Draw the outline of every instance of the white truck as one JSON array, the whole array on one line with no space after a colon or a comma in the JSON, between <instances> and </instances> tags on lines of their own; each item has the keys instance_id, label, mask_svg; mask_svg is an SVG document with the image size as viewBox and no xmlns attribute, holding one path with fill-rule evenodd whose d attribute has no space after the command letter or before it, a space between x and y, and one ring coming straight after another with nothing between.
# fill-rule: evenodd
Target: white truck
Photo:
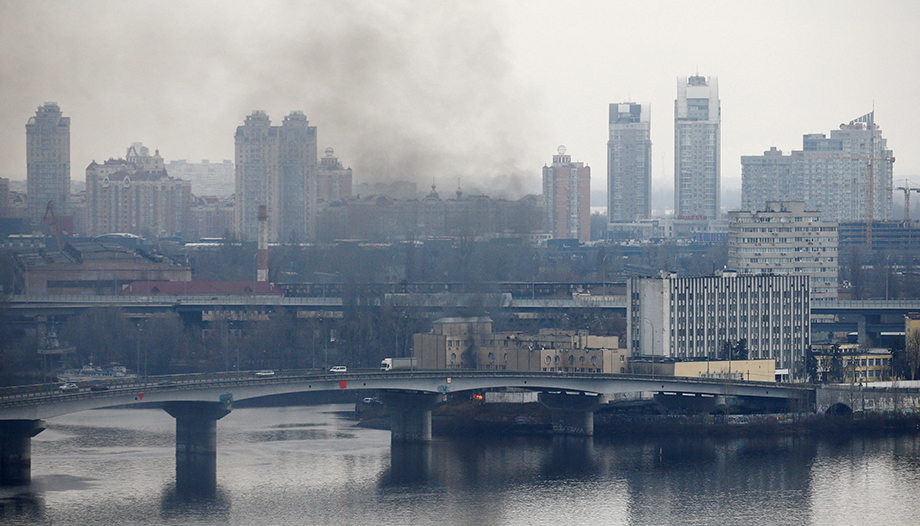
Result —
<instances>
[{"instance_id":1,"label":"white truck","mask_svg":"<svg viewBox=\"0 0 920 526\"><path fill-rule=\"evenodd\" d=\"M380 367L380 371L402 370L415 369L417 368L417 358L405 357L403 358L386 358L382 360Z\"/></svg>"}]
</instances>

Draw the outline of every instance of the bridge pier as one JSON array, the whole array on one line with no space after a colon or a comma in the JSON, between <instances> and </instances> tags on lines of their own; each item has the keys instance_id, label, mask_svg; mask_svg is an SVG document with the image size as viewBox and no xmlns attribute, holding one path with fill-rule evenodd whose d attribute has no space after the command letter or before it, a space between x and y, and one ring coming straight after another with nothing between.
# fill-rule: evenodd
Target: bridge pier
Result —
<instances>
[{"instance_id":1,"label":"bridge pier","mask_svg":"<svg viewBox=\"0 0 920 526\"><path fill-rule=\"evenodd\" d=\"M607 397L602 395L572 394L541 392L538 397L539 402L551 410L554 434L560 435L589 436L594 436L594 412L607 403Z\"/></svg>"},{"instance_id":2,"label":"bridge pier","mask_svg":"<svg viewBox=\"0 0 920 526\"><path fill-rule=\"evenodd\" d=\"M430 442L432 438L432 425L431 415L433 406L443 400L443 395L432 393L420 393L389 391L380 391L377 398L388 407L390 414L391 442L396 443L421 443Z\"/></svg>"},{"instance_id":3,"label":"bridge pier","mask_svg":"<svg viewBox=\"0 0 920 526\"><path fill-rule=\"evenodd\" d=\"M41 420L0 420L0 486L28 485L31 481L31 438L45 429L45 422Z\"/></svg>"},{"instance_id":4,"label":"bridge pier","mask_svg":"<svg viewBox=\"0 0 920 526\"><path fill-rule=\"evenodd\" d=\"M176 419L176 489L179 494L213 494L216 490L216 422L231 412L230 402L176 401L163 403L163 409Z\"/></svg>"},{"instance_id":5,"label":"bridge pier","mask_svg":"<svg viewBox=\"0 0 920 526\"><path fill-rule=\"evenodd\" d=\"M868 345L867 318L865 315L859 314L857 317L857 331L858 339L857 343L861 345Z\"/></svg>"}]
</instances>

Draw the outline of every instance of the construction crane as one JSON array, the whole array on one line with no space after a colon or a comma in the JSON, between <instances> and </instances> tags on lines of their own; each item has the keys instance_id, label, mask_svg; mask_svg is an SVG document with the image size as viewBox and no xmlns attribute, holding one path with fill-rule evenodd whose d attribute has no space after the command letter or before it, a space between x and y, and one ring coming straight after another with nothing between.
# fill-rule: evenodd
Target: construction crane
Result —
<instances>
[{"instance_id":1,"label":"construction crane","mask_svg":"<svg viewBox=\"0 0 920 526\"><path fill-rule=\"evenodd\" d=\"M53 201L49 200L46 206L46 210L42 218L43 225L47 220L51 227L56 239L57 245L59 250L63 250L64 246L61 230L54 212Z\"/></svg>"},{"instance_id":2,"label":"construction crane","mask_svg":"<svg viewBox=\"0 0 920 526\"><path fill-rule=\"evenodd\" d=\"M872 157L875 155L874 110L873 111L857 119L850 121L849 126L860 123L865 123L866 129L872 132L870 136L869 157L858 156L852 159L867 162L866 193L866 239L867 249L872 250L873 209L874 203L873 195L874 181L873 166L874 162L880 162L895 163L895 157ZM891 191L890 186L886 190Z\"/></svg>"},{"instance_id":3,"label":"construction crane","mask_svg":"<svg viewBox=\"0 0 920 526\"><path fill-rule=\"evenodd\" d=\"M910 192L920 192L920 187L916 187L910 188L910 182L905 178L905 185L901 187L897 187L897 190L901 190L904 191L904 222L907 223L910 221Z\"/></svg>"}]
</instances>

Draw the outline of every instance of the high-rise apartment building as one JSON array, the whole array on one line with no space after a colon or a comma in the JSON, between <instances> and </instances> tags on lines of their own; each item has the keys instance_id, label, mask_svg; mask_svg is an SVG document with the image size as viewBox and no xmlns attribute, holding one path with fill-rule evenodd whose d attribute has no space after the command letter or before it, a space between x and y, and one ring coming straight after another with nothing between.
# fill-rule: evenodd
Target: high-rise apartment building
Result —
<instances>
[{"instance_id":1,"label":"high-rise apartment building","mask_svg":"<svg viewBox=\"0 0 920 526\"><path fill-rule=\"evenodd\" d=\"M294 111L285 117L281 126L273 126L264 111L254 111L236 131L236 195L235 202L237 234L244 240L257 240L259 230L258 207L266 204L268 216L267 223L269 241L302 240L313 237L315 228L316 179L317 159L316 126L311 126L302 112Z\"/></svg>"},{"instance_id":2,"label":"high-rise apartment building","mask_svg":"<svg viewBox=\"0 0 920 526\"><path fill-rule=\"evenodd\" d=\"M70 179L70 117L64 117L56 102L46 102L26 124L27 142L27 219L35 224L41 221L48 203L52 201L56 215L65 215L69 213Z\"/></svg>"},{"instance_id":3,"label":"high-rise apartment building","mask_svg":"<svg viewBox=\"0 0 920 526\"><path fill-rule=\"evenodd\" d=\"M320 163L317 174L317 201L328 203L350 198L352 195L352 172L351 168L344 168L337 157L334 154L334 148L326 148L324 157L320 159Z\"/></svg>"},{"instance_id":4,"label":"high-rise apartment building","mask_svg":"<svg viewBox=\"0 0 920 526\"><path fill-rule=\"evenodd\" d=\"M543 194L545 211L544 224L547 231L556 239L577 239L581 241L590 241L590 167L581 162L572 162L571 156L566 154L565 146L559 146L551 166L543 166Z\"/></svg>"},{"instance_id":5,"label":"high-rise apartment building","mask_svg":"<svg viewBox=\"0 0 920 526\"><path fill-rule=\"evenodd\" d=\"M193 229L190 216L191 200L191 183L167 176L162 157L157 150L151 157L147 148L138 142L128 148L125 159L110 159L100 164L94 161L86 168L86 233L93 236L111 233L130 233L150 238L187 235Z\"/></svg>"},{"instance_id":6,"label":"high-rise apartment building","mask_svg":"<svg viewBox=\"0 0 920 526\"><path fill-rule=\"evenodd\" d=\"M630 223L651 218L651 162L650 109L648 104L621 103L609 105L609 136L607 146L608 176L608 222L613 223Z\"/></svg>"},{"instance_id":7,"label":"high-rise apartment building","mask_svg":"<svg viewBox=\"0 0 920 526\"><path fill-rule=\"evenodd\" d=\"M894 157L892 151L887 149L887 142L874 122L874 114L871 113L831 131L829 139L825 134L805 134L803 140L803 149L787 155L773 147L761 156L742 156L742 208L749 210L761 210L768 201L802 201L808 209L820 211L822 220L844 222L865 221L868 213L874 221L891 219L891 193Z\"/></svg>"},{"instance_id":8,"label":"high-rise apartment building","mask_svg":"<svg viewBox=\"0 0 920 526\"><path fill-rule=\"evenodd\" d=\"M811 297L813 301L833 300L837 298L838 270L838 226L836 222L822 221L819 212L806 210L804 202L784 202L768 201L764 209L756 211L729 211L728 268L746 274L805 275L810 279Z\"/></svg>"},{"instance_id":9,"label":"high-rise apartment building","mask_svg":"<svg viewBox=\"0 0 920 526\"><path fill-rule=\"evenodd\" d=\"M750 359L775 359L777 372L800 380L804 375L804 352L810 341L810 300L809 278L803 275L746 275L725 271L721 275L710 277L679 277L675 274L664 274L657 278L632 278L627 284L627 330L629 355L661 357L683 360L716 359L725 344L734 346L744 341Z\"/></svg>"},{"instance_id":10,"label":"high-rise apartment building","mask_svg":"<svg viewBox=\"0 0 920 526\"><path fill-rule=\"evenodd\" d=\"M717 77L694 76L678 79L678 94L675 104L674 147L675 215L679 218L718 219L720 212L720 152L721 148L720 129L721 116Z\"/></svg>"}]
</instances>

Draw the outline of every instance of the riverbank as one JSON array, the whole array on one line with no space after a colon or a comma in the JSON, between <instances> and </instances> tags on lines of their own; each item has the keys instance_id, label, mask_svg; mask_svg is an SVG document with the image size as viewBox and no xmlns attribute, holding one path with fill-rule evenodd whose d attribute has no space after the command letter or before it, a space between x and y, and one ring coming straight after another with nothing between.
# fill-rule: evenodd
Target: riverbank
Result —
<instances>
[{"instance_id":1,"label":"riverbank","mask_svg":"<svg viewBox=\"0 0 920 526\"><path fill-rule=\"evenodd\" d=\"M783 414L715 414L711 415L659 414L601 412L595 415L594 436L663 435L765 436L770 435L816 435L910 433L920 433L920 414L823 415L809 413ZM472 401L441 405L432 413L432 430L434 435L537 435L552 434L552 419L550 411L539 403L515 404L485 404ZM361 426L379 429L389 429L388 413L385 406L378 404L371 405L360 402L356 406L356 416Z\"/></svg>"}]
</instances>

